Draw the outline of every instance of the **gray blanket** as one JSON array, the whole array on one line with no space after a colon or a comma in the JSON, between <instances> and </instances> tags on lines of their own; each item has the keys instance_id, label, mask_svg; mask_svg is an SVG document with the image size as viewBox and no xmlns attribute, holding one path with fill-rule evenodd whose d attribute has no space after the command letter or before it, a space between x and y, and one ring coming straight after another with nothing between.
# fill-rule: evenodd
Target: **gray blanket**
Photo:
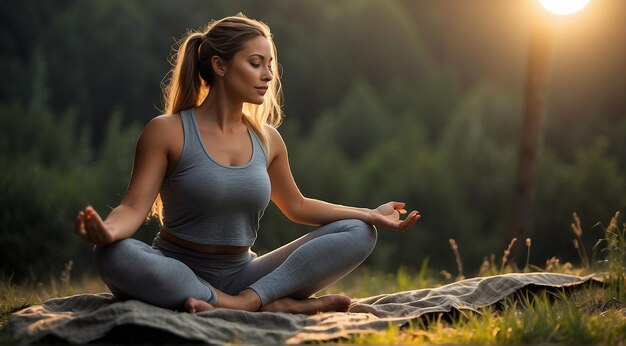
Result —
<instances>
[{"instance_id":1,"label":"gray blanket","mask_svg":"<svg viewBox=\"0 0 626 346\"><path fill-rule=\"evenodd\" d=\"M525 273L473 278L430 289L421 289L381 295L355 300L347 313L322 313L311 316L280 313L250 312L222 309L193 314L162 309L134 300L119 302L109 294L84 294L49 300L40 305L33 306L14 313L7 322L4 332L28 342L65 341L73 343L101 342L132 343L195 342L215 344L226 343L297 343L332 340L360 333L369 333L388 329L390 324L401 325L431 313L449 313L460 310L476 310L498 302L520 289L532 287L549 288L571 287L590 281L593 275L583 277L550 273Z\"/></svg>"}]
</instances>

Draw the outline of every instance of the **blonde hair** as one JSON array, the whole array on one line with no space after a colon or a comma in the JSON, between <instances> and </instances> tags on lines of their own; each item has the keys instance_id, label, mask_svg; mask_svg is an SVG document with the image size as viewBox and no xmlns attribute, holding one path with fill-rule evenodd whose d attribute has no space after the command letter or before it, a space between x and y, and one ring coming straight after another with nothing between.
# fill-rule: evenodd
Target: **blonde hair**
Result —
<instances>
[{"instance_id":1,"label":"blonde hair","mask_svg":"<svg viewBox=\"0 0 626 346\"><path fill-rule=\"evenodd\" d=\"M166 114L176 114L183 110L198 106L208 94L211 86L216 81L212 66L211 59L215 55L229 62L235 54L243 48L246 42L253 38L260 36L267 38L272 50L272 57L271 66L273 78L268 84L268 90L264 97L264 102L259 105L245 102L243 106L244 119L258 135L266 152L269 152L269 144L268 135L265 124L275 127L279 126L283 117L281 106L282 102L282 90L280 80L276 46L273 41L269 26L259 21L248 18L240 12L238 15L210 21L202 31L189 31L181 41L173 56L174 65L167 76L163 88L164 110ZM159 193L156 199L148 218L156 216L163 225L162 201Z\"/></svg>"}]
</instances>

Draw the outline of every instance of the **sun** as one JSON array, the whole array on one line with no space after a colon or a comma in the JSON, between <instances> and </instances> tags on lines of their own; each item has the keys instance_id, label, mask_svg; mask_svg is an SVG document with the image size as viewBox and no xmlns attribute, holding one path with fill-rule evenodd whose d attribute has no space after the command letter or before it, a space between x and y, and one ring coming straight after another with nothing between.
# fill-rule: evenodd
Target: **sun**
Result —
<instances>
[{"instance_id":1,"label":"sun","mask_svg":"<svg viewBox=\"0 0 626 346\"><path fill-rule=\"evenodd\" d=\"M571 14L580 10L587 6L590 0L539 0L539 2L544 8L553 13L560 15L566 15Z\"/></svg>"}]
</instances>

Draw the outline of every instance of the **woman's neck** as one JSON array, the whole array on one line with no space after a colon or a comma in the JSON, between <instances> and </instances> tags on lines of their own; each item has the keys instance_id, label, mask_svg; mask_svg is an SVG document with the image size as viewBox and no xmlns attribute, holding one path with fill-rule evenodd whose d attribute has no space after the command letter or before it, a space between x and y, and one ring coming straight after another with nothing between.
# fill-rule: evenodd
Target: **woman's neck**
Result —
<instances>
[{"instance_id":1,"label":"woman's neck","mask_svg":"<svg viewBox=\"0 0 626 346\"><path fill-rule=\"evenodd\" d=\"M243 107L243 102L233 101L228 96L221 92L219 88L216 88L211 90L203 102L198 107L196 113L198 117L205 121L211 122L218 127L220 131L225 132L241 125L243 121L243 115L242 111Z\"/></svg>"}]
</instances>

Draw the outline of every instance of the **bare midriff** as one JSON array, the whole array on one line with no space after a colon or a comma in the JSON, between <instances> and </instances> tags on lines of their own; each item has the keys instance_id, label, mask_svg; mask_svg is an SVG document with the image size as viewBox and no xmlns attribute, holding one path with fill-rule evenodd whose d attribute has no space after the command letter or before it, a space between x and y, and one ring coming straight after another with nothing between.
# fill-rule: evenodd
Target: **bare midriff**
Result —
<instances>
[{"instance_id":1,"label":"bare midriff","mask_svg":"<svg viewBox=\"0 0 626 346\"><path fill-rule=\"evenodd\" d=\"M169 241L177 245L190 250L201 252L209 254L242 254L248 252L250 248L246 246L215 245L213 244L201 244L182 239L175 236L167 232L165 229L161 228L159 233L161 238L165 240Z\"/></svg>"}]
</instances>

